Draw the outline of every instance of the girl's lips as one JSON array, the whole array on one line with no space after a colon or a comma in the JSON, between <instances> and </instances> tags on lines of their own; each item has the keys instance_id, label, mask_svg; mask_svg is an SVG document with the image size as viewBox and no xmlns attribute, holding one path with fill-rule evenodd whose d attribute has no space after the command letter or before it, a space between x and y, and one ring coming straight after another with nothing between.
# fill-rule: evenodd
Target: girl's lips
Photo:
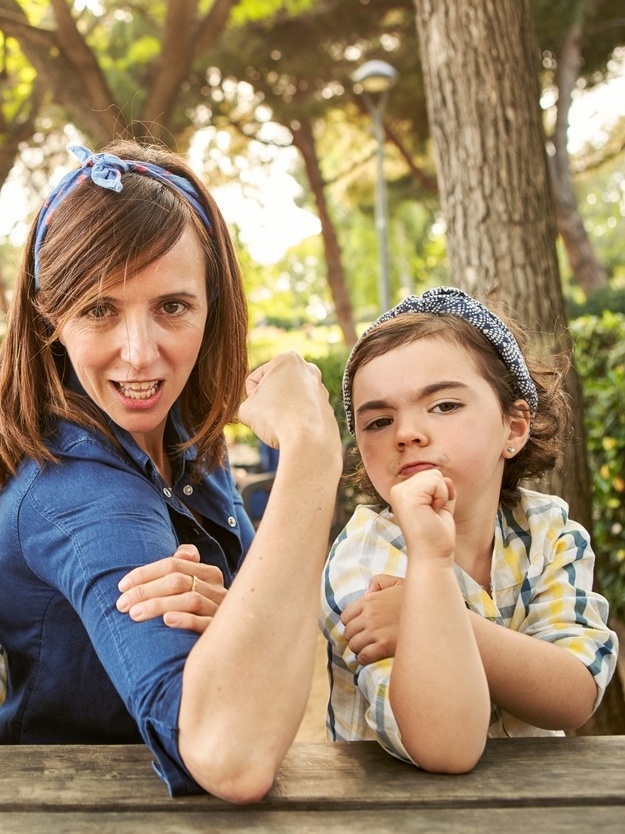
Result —
<instances>
[{"instance_id":1,"label":"girl's lips","mask_svg":"<svg viewBox=\"0 0 625 834\"><path fill-rule=\"evenodd\" d=\"M424 462L415 463L407 464L400 469L400 476L407 478L419 472L437 468L434 464Z\"/></svg>"}]
</instances>

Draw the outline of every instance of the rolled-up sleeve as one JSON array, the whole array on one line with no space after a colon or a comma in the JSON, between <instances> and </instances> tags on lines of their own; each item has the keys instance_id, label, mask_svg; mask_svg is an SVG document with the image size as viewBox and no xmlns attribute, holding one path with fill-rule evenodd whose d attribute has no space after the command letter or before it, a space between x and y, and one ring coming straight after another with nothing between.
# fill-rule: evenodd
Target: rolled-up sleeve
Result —
<instances>
[{"instance_id":1,"label":"rolled-up sleeve","mask_svg":"<svg viewBox=\"0 0 625 834\"><path fill-rule=\"evenodd\" d=\"M26 559L32 571L66 598L80 619L93 649L155 758L156 768L173 795L201 791L185 768L178 751L178 721L184 664L199 635L188 630L167 628L160 617L138 623L116 609L119 581L129 570L171 555L179 545L166 505L146 478L110 469L104 475L107 491L96 488L97 478L81 491L54 490L49 478L44 493L39 495L37 489L30 490L20 510L20 526L28 543ZM57 474L60 479L80 477L80 467L69 466ZM224 556L215 552L216 564ZM89 472L97 475L95 466Z\"/></svg>"},{"instance_id":2,"label":"rolled-up sleeve","mask_svg":"<svg viewBox=\"0 0 625 834\"><path fill-rule=\"evenodd\" d=\"M591 672L597 686L596 709L615 670L618 650L618 636L607 626L609 610L607 600L592 589L595 558L588 535L582 526L568 519L563 511L554 508L554 517L541 547L531 548L529 569L523 581L511 627L521 632L558 645L577 657Z\"/></svg>"}]
</instances>

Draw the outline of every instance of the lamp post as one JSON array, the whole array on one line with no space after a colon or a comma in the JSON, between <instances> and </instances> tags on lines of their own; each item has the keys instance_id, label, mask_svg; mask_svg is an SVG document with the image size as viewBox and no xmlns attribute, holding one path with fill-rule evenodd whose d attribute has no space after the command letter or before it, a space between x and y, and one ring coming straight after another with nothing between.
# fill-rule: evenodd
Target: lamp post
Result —
<instances>
[{"instance_id":1,"label":"lamp post","mask_svg":"<svg viewBox=\"0 0 625 834\"><path fill-rule=\"evenodd\" d=\"M380 60L372 60L363 64L353 73L354 91L362 97L373 120L377 149L377 166L375 212L375 223L378 236L379 258L379 301L381 314L390 308L390 293L388 243L388 210L386 184L384 173L384 130L383 119L390 89L396 82L399 73L389 64Z\"/></svg>"}]
</instances>

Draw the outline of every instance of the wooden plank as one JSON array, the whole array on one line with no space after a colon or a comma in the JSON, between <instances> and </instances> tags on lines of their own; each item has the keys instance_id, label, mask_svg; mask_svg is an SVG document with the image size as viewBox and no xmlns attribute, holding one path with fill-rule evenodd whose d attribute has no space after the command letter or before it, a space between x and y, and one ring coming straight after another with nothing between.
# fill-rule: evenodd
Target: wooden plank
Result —
<instances>
[{"instance_id":1,"label":"wooden plank","mask_svg":"<svg viewBox=\"0 0 625 834\"><path fill-rule=\"evenodd\" d=\"M408 803L414 806L465 806L502 807L521 805L583 804L589 801L625 804L625 736L603 737L498 739L489 740L480 763L471 773L458 776L430 774L388 756L375 742L354 742L318 746L311 752L311 745L293 745L268 799L274 802L281 796L303 800L317 798L321 804L348 803L362 807L380 801L380 793L388 805Z\"/></svg>"},{"instance_id":2,"label":"wooden plank","mask_svg":"<svg viewBox=\"0 0 625 834\"><path fill-rule=\"evenodd\" d=\"M206 809L202 811L175 810L146 813L133 811L112 813L100 810L88 812L26 813L0 813L0 829L3 834L19 834L43 832L48 834L156 834L239 834L244 831L260 834L389 834L482 834L486 831L525 834L531 830L553 834L569 834L576 832L599 831L603 834L622 834L624 828L623 809L618 807L588 807L576 809L564 808L457 809L401 809L334 811L242 810L234 814Z\"/></svg>"},{"instance_id":3,"label":"wooden plank","mask_svg":"<svg viewBox=\"0 0 625 834\"><path fill-rule=\"evenodd\" d=\"M292 745L271 791L259 806L269 809L291 808L325 810L416 807L489 807L625 805L625 736L489 740L482 760L472 773L460 776L431 775L388 756L375 742L327 743L300 743ZM0 746L0 812L47 810L66 811L97 809L111 812L125 810L171 810L173 801L180 810L210 809L231 811L237 808L206 794L170 800L164 785L153 772L148 749L138 746Z\"/></svg>"}]
</instances>

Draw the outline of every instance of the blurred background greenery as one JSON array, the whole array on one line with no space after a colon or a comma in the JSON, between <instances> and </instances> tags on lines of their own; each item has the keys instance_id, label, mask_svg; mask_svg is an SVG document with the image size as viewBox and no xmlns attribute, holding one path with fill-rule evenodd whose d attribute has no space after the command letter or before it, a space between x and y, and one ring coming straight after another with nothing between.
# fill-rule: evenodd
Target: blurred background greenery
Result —
<instances>
[{"instance_id":1,"label":"blurred background greenery","mask_svg":"<svg viewBox=\"0 0 625 834\"><path fill-rule=\"evenodd\" d=\"M73 164L65 148L73 140L98 148L118 133L153 138L189 155L217 196L237 241L249 298L251 366L291 348L319 364L341 424L340 381L348 345L378 313L378 240L374 223L376 147L370 119L350 80L355 68L371 58L389 61L400 74L388 100L384 154L388 199L391 300L448 282L446 227L439 197L412 0L195 0L186 4L149 0L128 3L103 0L0 0L0 339L26 227L52 180ZM552 177L559 210L558 257L562 289L575 342L575 359L583 390L587 448L592 479L592 513L599 580L617 615L625 617L625 24L621 0L530 0L540 58L538 70L547 154L552 161L564 153L557 132L558 121L568 124L565 166L574 193L565 219L562 177ZM262 212L279 191L286 175L293 195L278 202L278 227L269 225ZM236 425L230 439L251 444L256 440ZM259 210L254 229L246 218L251 207ZM584 240L570 238L571 216ZM303 216L309 220L306 233L296 231ZM569 97L563 70L572 70Z\"/></svg>"}]
</instances>

